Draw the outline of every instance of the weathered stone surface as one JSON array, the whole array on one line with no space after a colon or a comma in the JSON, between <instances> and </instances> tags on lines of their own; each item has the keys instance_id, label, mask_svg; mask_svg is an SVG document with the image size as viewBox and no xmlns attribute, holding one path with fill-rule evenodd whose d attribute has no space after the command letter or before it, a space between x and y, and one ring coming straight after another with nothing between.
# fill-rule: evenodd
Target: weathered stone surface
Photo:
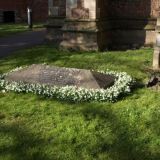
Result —
<instances>
[{"instance_id":1,"label":"weathered stone surface","mask_svg":"<svg viewBox=\"0 0 160 160\"><path fill-rule=\"evenodd\" d=\"M53 17L55 18L50 17L49 16L48 21L46 25L47 28L46 33L46 38L45 36L46 40L47 40L54 43L54 45L59 45L62 40L63 40L63 36L62 27L64 25L64 21L65 17Z\"/></svg>"},{"instance_id":2,"label":"weathered stone surface","mask_svg":"<svg viewBox=\"0 0 160 160\"><path fill-rule=\"evenodd\" d=\"M89 17L89 9L87 8L85 8L84 4L84 0L77 0L77 7L76 8L72 8L71 10L72 16L73 18L84 19L88 19Z\"/></svg>"},{"instance_id":3,"label":"weathered stone surface","mask_svg":"<svg viewBox=\"0 0 160 160\"><path fill-rule=\"evenodd\" d=\"M70 20L66 21L64 26L63 27L63 32L64 30L63 36L63 40L60 44L60 46L62 49L75 50L86 50L88 51L97 50L99 49L98 44L98 37L97 30L96 21L79 20L75 21Z\"/></svg>"},{"instance_id":4,"label":"weathered stone surface","mask_svg":"<svg viewBox=\"0 0 160 160\"><path fill-rule=\"evenodd\" d=\"M58 0L60 1L51 0L55 4L52 6L59 6L61 3L66 4L64 8L64 4L62 8L66 14L62 14L65 18L64 25L60 29L63 35L62 40L57 46L63 49L76 50L88 50L86 51L94 50L119 49L124 49L125 45L125 49L130 48L134 48L135 45L139 47L144 46L153 46L155 42L156 36L155 28L156 26L156 19L158 15L158 9L160 5L160 0ZM55 27L53 27L54 32L49 32L53 38L56 37ZM48 34L49 40L52 40ZM85 20L88 22L83 22ZM50 30L53 28L51 26Z\"/></svg>"},{"instance_id":5,"label":"weathered stone surface","mask_svg":"<svg viewBox=\"0 0 160 160\"><path fill-rule=\"evenodd\" d=\"M103 88L105 89L109 87L114 84L114 82L115 78L112 76L96 72L91 72L93 71L83 69L67 68L58 67L54 66L42 65L32 65L28 67L18 71L13 72L6 76L6 80L11 81L15 81L17 82L22 81L26 83L37 83L44 84L52 86L67 86L65 85L81 87L89 89L98 89Z\"/></svg>"},{"instance_id":6,"label":"weathered stone surface","mask_svg":"<svg viewBox=\"0 0 160 160\"><path fill-rule=\"evenodd\" d=\"M160 8L158 11L159 14L157 19L156 34L156 42L154 50L153 59L153 69L160 69L160 25L159 27L160 23L159 25L160 21Z\"/></svg>"},{"instance_id":7,"label":"weathered stone surface","mask_svg":"<svg viewBox=\"0 0 160 160\"><path fill-rule=\"evenodd\" d=\"M160 48L159 47L155 47L153 57L153 69L159 69L160 67Z\"/></svg>"}]
</instances>

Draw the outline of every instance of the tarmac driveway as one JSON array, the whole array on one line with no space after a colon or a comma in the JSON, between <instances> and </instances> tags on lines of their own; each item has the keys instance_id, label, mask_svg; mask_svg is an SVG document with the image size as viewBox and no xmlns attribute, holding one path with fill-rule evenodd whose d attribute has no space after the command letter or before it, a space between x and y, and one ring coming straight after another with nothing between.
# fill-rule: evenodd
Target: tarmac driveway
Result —
<instances>
[{"instance_id":1,"label":"tarmac driveway","mask_svg":"<svg viewBox=\"0 0 160 160\"><path fill-rule=\"evenodd\" d=\"M0 58L6 57L12 54L13 54L13 52L18 50L30 47L41 44L44 42L45 35L46 31L45 29L41 29L41 30L30 31L22 33L21 33L14 35L8 37L0 38Z\"/></svg>"}]
</instances>

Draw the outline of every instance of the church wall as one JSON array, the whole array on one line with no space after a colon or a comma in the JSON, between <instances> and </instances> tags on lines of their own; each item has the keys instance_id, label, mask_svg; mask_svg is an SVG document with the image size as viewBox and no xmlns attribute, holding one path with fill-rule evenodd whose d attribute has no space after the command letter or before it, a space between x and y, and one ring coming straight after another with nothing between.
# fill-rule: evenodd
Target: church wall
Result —
<instances>
[{"instance_id":1,"label":"church wall","mask_svg":"<svg viewBox=\"0 0 160 160\"><path fill-rule=\"evenodd\" d=\"M66 43L70 47L70 43L69 39L71 39L72 47L78 48L79 45L85 45L87 41L91 42L89 49L93 48L92 47L91 43L94 42L93 49L97 42L98 48L103 50L107 49L128 48L137 48L143 46L153 46L155 39L155 30L156 20L158 13L158 9L160 6L160 0L89 0L53 0L54 6L50 11L51 15L52 15L49 24L54 27L47 27L54 32L52 38L57 40L56 34L58 30L61 33L58 39ZM56 24L60 24L58 28Z\"/></svg>"},{"instance_id":2,"label":"church wall","mask_svg":"<svg viewBox=\"0 0 160 160\"><path fill-rule=\"evenodd\" d=\"M114 48L121 46L126 47L139 47L143 45L152 46L154 46L153 45L155 41L155 30L156 18L158 14L158 9L160 6L160 0L97 0L97 18L99 14L100 16L100 24L99 26L104 29L103 30L104 33L102 38L99 38L103 41L105 41L105 37L110 36L109 39L109 45L113 47Z\"/></svg>"}]
</instances>

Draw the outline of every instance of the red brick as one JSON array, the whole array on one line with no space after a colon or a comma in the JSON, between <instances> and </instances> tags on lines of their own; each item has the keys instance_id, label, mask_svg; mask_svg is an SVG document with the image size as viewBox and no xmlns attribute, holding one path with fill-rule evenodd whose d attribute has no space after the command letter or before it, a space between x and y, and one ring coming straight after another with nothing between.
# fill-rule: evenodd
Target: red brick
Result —
<instances>
[{"instance_id":1,"label":"red brick","mask_svg":"<svg viewBox=\"0 0 160 160\"><path fill-rule=\"evenodd\" d=\"M30 0L0 0L0 10L5 11L16 11L17 16L22 20L26 20L27 18L27 7L28 5ZM43 1L39 2L35 5L34 4L33 11L33 19L36 21L45 21L47 19L48 13L48 0L41 0Z\"/></svg>"}]
</instances>

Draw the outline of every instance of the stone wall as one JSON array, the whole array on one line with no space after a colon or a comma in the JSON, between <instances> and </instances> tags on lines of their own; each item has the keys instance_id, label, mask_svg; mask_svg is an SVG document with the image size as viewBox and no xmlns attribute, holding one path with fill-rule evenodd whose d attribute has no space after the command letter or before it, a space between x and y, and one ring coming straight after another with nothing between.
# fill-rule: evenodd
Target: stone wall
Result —
<instances>
[{"instance_id":1,"label":"stone wall","mask_svg":"<svg viewBox=\"0 0 160 160\"><path fill-rule=\"evenodd\" d=\"M63 18L66 14L66 1L64 0L49 0L49 15L52 16L63 16Z\"/></svg>"},{"instance_id":2,"label":"stone wall","mask_svg":"<svg viewBox=\"0 0 160 160\"><path fill-rule=\"evenodd\" d=\"M66 18L65 23L62 29L63 31L63 40L60 44L61 48L65 48L75 50L73 49L84 50L98 50L98 44L97 39L98 41L97 34L96 13L96 0L89 0L91 1L85 0L66 0Z\"/></svg>"},{"instance_id":3,"label":"stone wall","mask_svg":"<svg viewBox=\"0 0 160 160\"><path fill-rule=\"evenodd\" d=\"M61 32L62 46L68 46L74 48L86 49L87 47L90 49L96 49L97 47L100 49L115 48L121 46L122 48L129 47L139 47L144 45L149 46L153 46L155 39L155 30L156 20L158 12L158 8L160 7L160 0L65 0L53 0L54 6L50 12L52 16L52 21L56 26L57 20L56 20L63 12L63 23L59 29ZM60 4L62 5L60 14L59 12L59 8ZM66 8L65 8L63 4L66 4ZM89 48L88 46L84 47L89 43ZM56 38L56 35L52 36ZM54 30L50 28L52 31Z\"/></svg>"},{"instance_id":4,"label":"stone wall","mask_svg":"<svg viewBox=\"0 0 160 160\"><path fill-rule=\"evenodd\" d=\"M151 46L154 44L155 40L155 30L156 18L158 13L158 9L160 6L160 0L98 0L97 15L101 22L99 26L104 29L103 30L103 37L106 37L109 35L109 40L107 40L107 44L109 41L109 46L111 46L114 48L120 46L124 46L128 47L137 46L147 45ZM104 42L104 38L99 38L103 40Z\"/></svg>"},{"instance_id":5,"label":"stone wall","mask_svg":"<svg viewBox=\"0 0 160 160\"><path fill-rule=\"evenodd\" d=\"M47 23L47 30L46 39L49 41L53 42L55 46L56 44L58 47L60 43L63 39L63 34L62 27L63 27L66 16L66 0L50 0L48 1L49 5L49 15Z\"/></svg>"}]
</instances>

